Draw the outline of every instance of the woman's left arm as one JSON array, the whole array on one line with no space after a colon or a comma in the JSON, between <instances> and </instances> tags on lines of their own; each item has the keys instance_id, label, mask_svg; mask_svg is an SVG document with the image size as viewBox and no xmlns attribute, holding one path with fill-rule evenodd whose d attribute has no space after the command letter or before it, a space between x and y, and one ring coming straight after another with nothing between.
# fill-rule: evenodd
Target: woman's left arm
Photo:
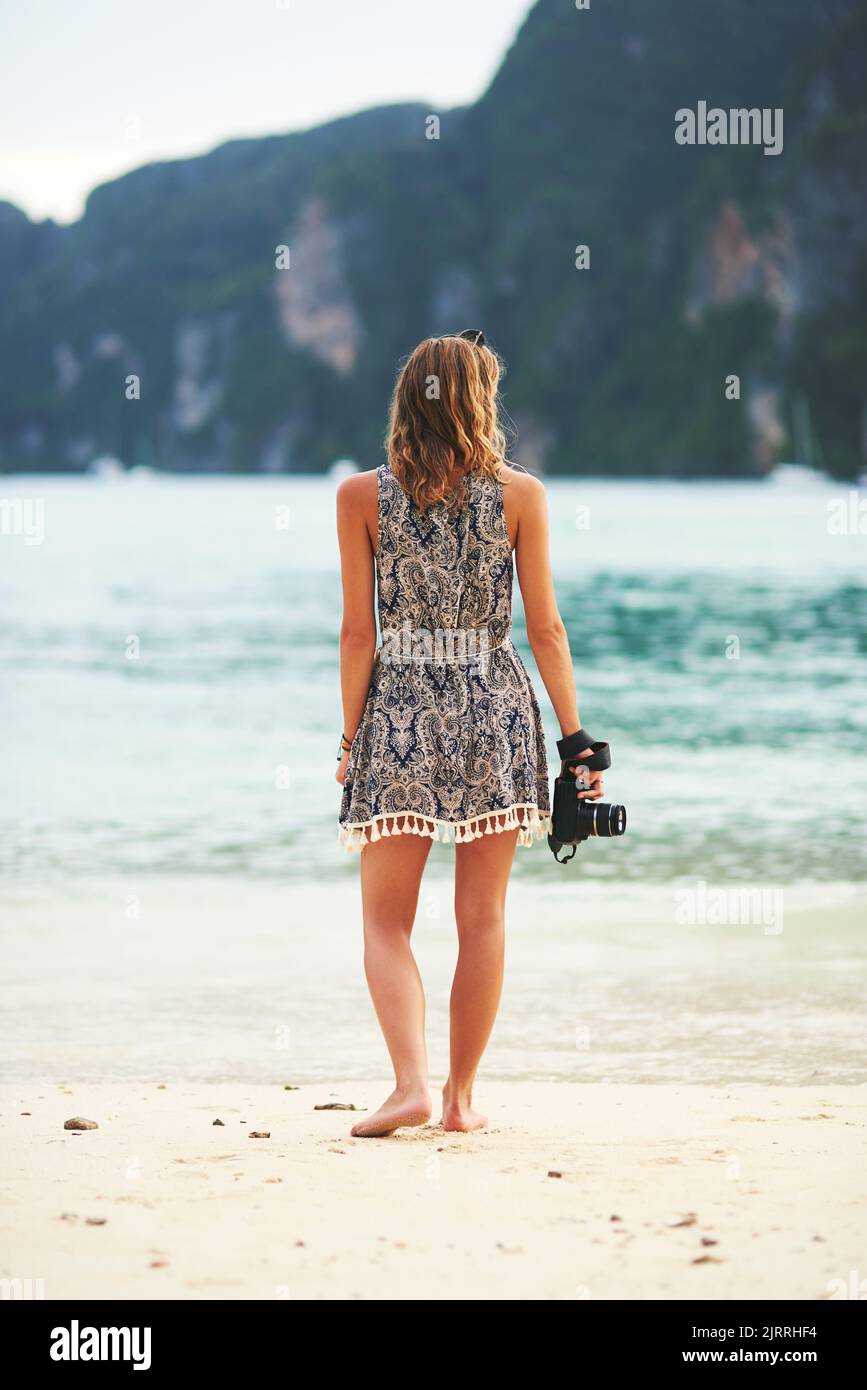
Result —
<instances>
[{"instance_id":1,"label":"woman's left arm","mask_svg":"<svg viewBox=\"0 0 867 1390\"><path fill-rule=\"evenodd\" d=\"M347 740L353 740L363 712L369 690L376 645L376 627L374 607L375 581L374 553L366 517L367 494L371 487L371 474L362 472L343 481L337 492L337 526L340 551L343 598L343 613L340 632L340 670L343 712L343 732ZM347 750L341 758L336 775L338 782L343 783L349 754Z\"/></svg>"}]
</instances>

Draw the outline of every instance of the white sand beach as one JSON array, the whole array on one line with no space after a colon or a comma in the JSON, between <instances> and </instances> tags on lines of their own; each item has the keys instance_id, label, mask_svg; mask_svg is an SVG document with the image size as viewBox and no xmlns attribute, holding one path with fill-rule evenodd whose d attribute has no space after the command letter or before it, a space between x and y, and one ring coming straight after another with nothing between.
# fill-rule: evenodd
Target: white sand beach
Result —
<instances>
[{"instance_id":1,"label":"white sand beach","mask_svg":"<svg viewBox=\"0 0 867 1390\"><path fill-rule=\"evenodd\" d=\"M446 1134L436 1123L383 1140L351 1139L352 1112L314 1109L333 1102L373 1108L389 1089L386 1082L315 1085L294 1090L238 1084L110 1084L51 1086L17 1081L0 1087L0 1279L31 1280L45 1298L297 1299L822 1299L851 1296L863 1265L865 1086L808 1087L628 1085L525 1082L479 1084L476 1101L491 1119L488 1129L470 1135ZM74 1115L97 1121L98 1129L75 1133L63 1129Z\"/></svg>"}]
</instances>

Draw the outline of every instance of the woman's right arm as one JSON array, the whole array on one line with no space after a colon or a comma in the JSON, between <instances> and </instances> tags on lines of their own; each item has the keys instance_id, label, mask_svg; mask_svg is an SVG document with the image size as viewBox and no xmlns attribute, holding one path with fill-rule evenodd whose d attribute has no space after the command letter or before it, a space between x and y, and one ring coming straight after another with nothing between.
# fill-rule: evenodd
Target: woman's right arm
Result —
<instances>
[{"instance_id":1,"label":"woman's right arm","mask_svg":"<svg viewBox=\"0 0 867 1390\"><path fill-rule=\"evenodd\" d=\"M373 547L366 514L376 507L376 475L369 472L355 475L341 483L337 493L337 524L341 563L343 611L340 633L340 670L343 713L343 730L346 740L353 741L364 709L370 685L376 645L375 594L375 565ZM349 753L341 758L336 775L339 782L344 780Z\"/></svg>"},{"instance_id":2,"label":"woman's right arm","mask_svg":"<svg viewBox=\"0 0 867 1390\"><path fill-rule=\"evenodd\" d=\"M559 613L554 590L550 558L547 506L544 488L540 481L528 474L516 477L510 485L520 488L517 511L517 533L515 549L517 573L524 605L527 635L539 671L564 736L577 731L580 725L572 659L567 633Z\"/></svg>"}]
</instances>

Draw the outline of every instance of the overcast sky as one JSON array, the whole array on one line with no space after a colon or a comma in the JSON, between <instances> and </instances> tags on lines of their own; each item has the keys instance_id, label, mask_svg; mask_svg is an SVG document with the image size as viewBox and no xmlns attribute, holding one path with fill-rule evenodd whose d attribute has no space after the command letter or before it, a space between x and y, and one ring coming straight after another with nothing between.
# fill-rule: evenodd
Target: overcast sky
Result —
<instances>
[{"instance_id":1,"label":"overcast sky","mask_svg":"<svg viewBox=\"0 0 867 1390\"><path fill-rule=\"evenodd\" d=\"M434 111L471 101L484 90L532 5L532 0L142 0L0 0L0 198L15 203L35 219L76 220L88 193L95 186L145 162L204 152L228 138L297 130L377 104L422 99Z\"/></svg>"}]
</instances>

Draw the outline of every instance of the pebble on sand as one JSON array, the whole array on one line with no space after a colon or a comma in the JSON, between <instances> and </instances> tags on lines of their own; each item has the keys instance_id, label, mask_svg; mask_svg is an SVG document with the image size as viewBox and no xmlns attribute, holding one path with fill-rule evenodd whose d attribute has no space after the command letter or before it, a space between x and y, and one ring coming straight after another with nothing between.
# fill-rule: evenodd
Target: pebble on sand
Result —
<instances>
[{"instance_id":1,"label":"pebble on sand","mask_svg":"<svg viewBox=\"0 0 867 1390\"><path fill-rule=\"evenodd\" d=\"M270 1131L251 1131L248 1137L252 1139L266 1139L271 1137Z\"/></svg>"},{"instance_id":2,"label":"pebble on sand","mask_svg":"<svg viewBox=\"0 0 867 1390\"><path fill-rule=\"evenodd\" d=\"M81 1117L72 1117L64 1122L64 1129L76 1131L95 1130L99 1127L97 1122Z\"/></svg>"}]
</instances>

